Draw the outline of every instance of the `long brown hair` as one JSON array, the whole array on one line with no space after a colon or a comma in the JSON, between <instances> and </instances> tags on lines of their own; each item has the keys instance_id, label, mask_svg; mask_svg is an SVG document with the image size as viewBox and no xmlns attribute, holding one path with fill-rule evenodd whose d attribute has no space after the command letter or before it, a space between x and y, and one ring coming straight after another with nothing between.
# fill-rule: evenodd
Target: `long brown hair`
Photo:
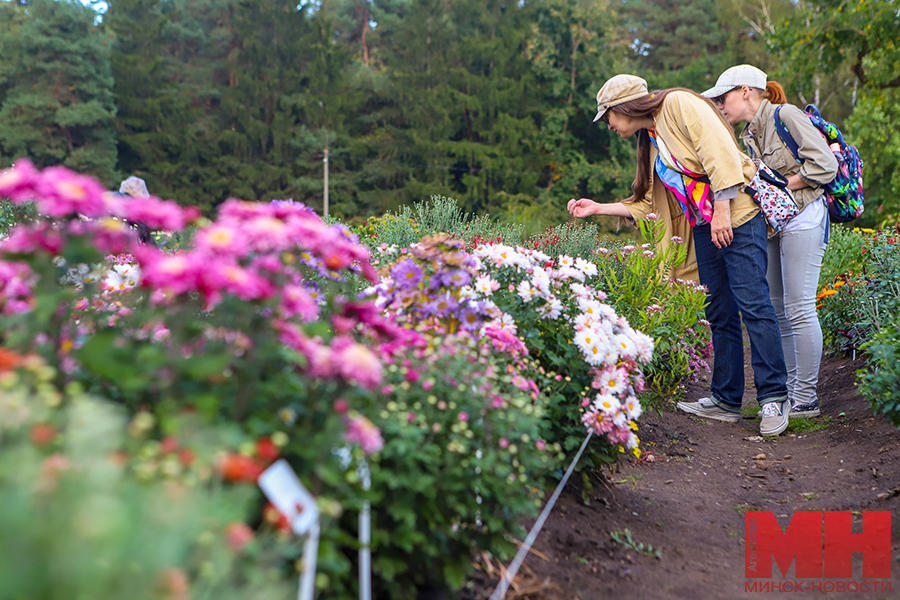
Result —
<instances>
[{"instance_id":1,"label":"long brown hair","mask_svg":"<svg viewBox=\"0 0 900 600\"><path fill-rule=\"evenodd\" d=\"M786 95L782 87L778 82L768 80L765 91L762 93L762 97L768 100L773 104L783 104L787 103Z\"/></svg>"},{"instance_id":2,"label":"long brown hair","mask_svg":"<svg viewBox=\"0 0 900 600\"><path fill-rule=\"evenodd\" d=\"M668 94L678 91L687 92L706 102L733 139L736 148L740 150L733 128L728 124L710 100L687 88L671 88L663 90L655 90L648 95L610 108L609 110L627 116L637 118L652 118L658 112ZM637 163L635 180L632 186L633 195L624 202L630 202L645 196L651 185L652 167L650 160L652 142L646 129L640 129L637 133Z\"/></svg>"}]
</instances>

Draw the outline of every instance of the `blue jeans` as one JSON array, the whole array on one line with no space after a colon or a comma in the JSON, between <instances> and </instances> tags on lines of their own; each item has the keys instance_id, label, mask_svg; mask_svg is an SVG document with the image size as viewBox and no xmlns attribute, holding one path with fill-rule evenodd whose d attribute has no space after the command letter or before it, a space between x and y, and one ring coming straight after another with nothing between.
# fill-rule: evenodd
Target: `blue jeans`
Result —
<instances>
[{"instance_id":1,"label":"blue jeans","mask_svg":"<svg viewBox=\"0 0 900 600\"><path fill-rule=\"evenodd\" d=\"M787 375L778 322L770 297L766 276L767 268L767 230L765 218L761 213L733 231L733 242L728 246L719 250L712 242L710 224L698 225L693 230L700 281L707 289L707 301L706 314L711 326L714 355L711 400L722 409L740 413L745 382L743 342L741 320L748 330L757 399L760 405L783 399L787 394Z\"/></svg>"}]
</instances>

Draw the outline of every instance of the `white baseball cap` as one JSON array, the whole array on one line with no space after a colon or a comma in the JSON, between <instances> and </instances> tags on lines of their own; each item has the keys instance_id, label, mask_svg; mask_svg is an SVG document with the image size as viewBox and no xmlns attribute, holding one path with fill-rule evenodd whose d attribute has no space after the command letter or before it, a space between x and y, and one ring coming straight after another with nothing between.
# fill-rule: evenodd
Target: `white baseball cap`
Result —
<instances>
[{"instance_id":1,"label":"white baseball cap","mask_svg":"<svg viewBox=\"0 0 900 600\"><path fill-rule=\"evenodd\" d=\"M718 79L715 86L703 92L701 95L711 99L720 97L731 90L744 85L762 90L766 89L767 74L759 69L751 65L745 64L732 67L723 72Z\"/></svg>"}]
</instances>

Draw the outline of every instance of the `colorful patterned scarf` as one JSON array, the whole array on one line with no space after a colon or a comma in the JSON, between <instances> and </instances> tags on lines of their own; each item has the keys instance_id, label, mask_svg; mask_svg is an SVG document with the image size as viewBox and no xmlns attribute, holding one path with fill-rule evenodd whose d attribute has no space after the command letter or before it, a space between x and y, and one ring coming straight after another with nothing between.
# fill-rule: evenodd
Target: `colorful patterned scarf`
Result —
<instances>
[{"instance_id":1,"label":"colorful patterned scarf","mask_svg":"<svg viewBox=\"0 0 900 600\"><path fill-rule=\"evenodd\" d=\"M652 130L648 130L651 140L658 150L658 155L655 162L655 169L663 184L677 199L691 226L701 225L711 222L713 213L713 201L709 178L705 176L696 174L685 168L678 162Z\"/></svg>"}]
</instances>

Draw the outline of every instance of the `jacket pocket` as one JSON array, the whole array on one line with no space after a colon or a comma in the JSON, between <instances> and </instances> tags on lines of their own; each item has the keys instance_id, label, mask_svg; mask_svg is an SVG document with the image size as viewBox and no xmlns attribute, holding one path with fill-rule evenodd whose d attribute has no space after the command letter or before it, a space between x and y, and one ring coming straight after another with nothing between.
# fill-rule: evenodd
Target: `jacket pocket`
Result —
<instances>
[{"instance_id":1,"label":"jacket pocket","mask_svg":"<svg viewBox=\"0 0 900 600\"><path fill-rule=\"evenodd\" d=\"M786 177L787 177L799 171L799 164L782 144L777 143L766 147L763 153L762 160L769 168Z\"/></svg>"}]
</instances>

